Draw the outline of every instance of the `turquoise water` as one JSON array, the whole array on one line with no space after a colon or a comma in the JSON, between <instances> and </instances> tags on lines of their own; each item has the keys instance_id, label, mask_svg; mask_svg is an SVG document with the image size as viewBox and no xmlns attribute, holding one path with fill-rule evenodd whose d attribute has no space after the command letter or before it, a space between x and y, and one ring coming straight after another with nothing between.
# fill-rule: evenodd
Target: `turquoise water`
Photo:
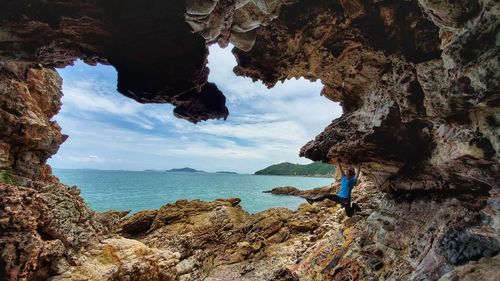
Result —
<instances>
[{"instance_id":1,"label":"turquoise water","mask_svg":"<svg viewBox=\"0 0 500 281\"><path fill-rule=\"evenodd\" d=\"M326 178L295 177L283 176L266 176L239 174L193 173L173 173L149 171L118 171L54 169L54 173L65 184L78 186L81 190L81 194L91 208L97 211L104 211L109 209L124 210L130 210L134 213L141 210L156 209L167 203L174 202L180 199L190 199L213 200L218 198L241 197L241 206L250 213L258 212L273 207L283 207L295 209L306 200L293 196L280 196L261 192L275 187L288 185L303 189L313 188L323 186L331 183L332 179Z\"/></svg>"}]
</instances>

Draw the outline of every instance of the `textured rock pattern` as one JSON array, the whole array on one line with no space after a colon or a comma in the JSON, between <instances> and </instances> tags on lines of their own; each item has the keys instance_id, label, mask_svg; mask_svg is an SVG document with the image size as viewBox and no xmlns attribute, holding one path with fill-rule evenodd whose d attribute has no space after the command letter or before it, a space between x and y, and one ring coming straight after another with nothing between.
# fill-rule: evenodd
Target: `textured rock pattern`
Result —
<instances>
[{"instance_id":1,"label":"textured rock pattern","mask_svg":"<svg viewBox=\"0 0 500 281\"><path fill-rule=\"evenodd\" d=\"M146 6L134 0L89 0L81 1L7 0L0 3L0 61L17 61L38 64L48 67L60 67L72 64L78 58L90 64L102 63L114 65L118 73L118 91L140 102L163 103L171 103L177 106L176 115L194 122L214 118L227 118L228 112L225 103L225 98L215 85L206 83L209 70L206 66L208 51L205 41L201 36L193 34L185 21L184 16L186 10L184 0L163 1L159 0L149 1Z\"/></svg>"},{"instance_id":2,"label":"textured rock pattern","mask_svg":"<svg viewBox=\"0 0 500 281\"><path fill-rule=\"evenodd\" d=\"M492 1L472 2L467 4L443 1L421 1L422 13L416 2L402 1L397 3L386 1L343 1L339 3L322 1L303 1L282 8L282 14L271 25L257 29L257 42L250 52L234 50L238 63L235 73L263 81L268 87L286 79L304 77L321 80L324 84L323 95L342 104L345 114L329 126L315 139L302 148L301 155L316 160L330 161L337 158L351 164L363 162L366 171L378 186L386 190L478 189L489 189L498 179L498 115L498 48L494 39L499 29L498 3ZM437 24L427 20L428 14Z\"/></svg>"},{"instance_id":3,"label":"textured rock pattern","mask_svg":"<svg viewBox=\"0 0 500 281\"><path fill-rule=\"evenodd\" d=\"M78 255L79 248L95 243L101 236L107 232L107 228L100 223L92 211L87 208L79 194L80 190L59 184L37 186L36 189L0 184L0 280L46 280L47 276L52 276L65 270L65 265Z\"/></svg>"},{"instance_id":4,"label":"textured rock pattern","mask_svg":"<svg viewBox=\"0 0 500 281\"><path fill-rule=\"evenodd\" d=\"M139 281L143 280L160 281L179 280L175 265L179 263L179 254L166 250L150 248L138 241L119 237L107 239L91 247L85 254L80 256L63 274L53 277L52 280L57 281L82 280L103 281L107 280L122 281Z\"/></svg>"},{"instance_id":5,"label":"textured rock pattern","mask_svg":"<svg viewBox=\"0 0 500 281\"><path fill-rule=\"evenodd\" d=\"M89 63L111 63L118 71L118 91L141 102L166 102L176 104L175 115L193 122L214 118L226 118L228 114L224 96L214 84L206 83L208 72L206 65L207 44L218 42L222 47L231 42L240 48L234 50L238 63L235 72L273 86L276 82L295 77L305 77L312 80L320 79L324 84L323 95L342 104L346 113L301 150L301 154L315 160L329 161L338 157L349 163L364 162L374 182L385 190L413 190L490 188L498 178L498 97L499 87L497 34L499 29L499 4L494 0L446 1L367 1L227 0L151 1L146 8L135 1L101 1L89 0L84 2L36 1L4 1L0 18L1 29L0 60L43 64L48 67L69 65L78 57Z\"/></svg>"},{"instance_id":6,"label":"textured rock pattern","mask_svg":"<svg viewBox=\"0 0 500 281\"><path fill-rule=\"evenodd\" d=\"M466 265L457 268L451 272L444 275L438 280L443 281L460 280L463 281L472 281L476 280L493 281L500 279L500 274L498 271L498 266L500 263L500 254L492 258L485 258L478 262L472 262Z\"/></svg>"},{"instance_id":7,"label":"textured rock pattern","mask_svg":"<svg viewBox=\"0 0 500 281\"><path fill-rule=\"evenodd\" d=\"M50 167L45 164L47 159L58 151L59 145L66 140L67 136L61 133L61 129L56 122L50 120L59 110L61 106L60 100L62 95L61 89L62 79L54 70L43 68L27 68L24 64L0 63L0 169L11 170L13 174L20 176L21 183L29 184L29 180L41 180L47 182L57 181L52 175Z\"/></svg>"},{"instance_id":8,"label":"textured rock pattern","mask_svg":"<svg viewBox=\"0 0 500 281\"><path fill-rule=\"evenodd\" d=\"M255 43L256 35L256 29L260 27L269 25L271 21L278 17L281 6L297 2L297 0L238 0L234 1L222 0L186 0L186 20L194 32L196 32L203 36L208 43L218 42L221 47L227 47L228 43L232 44L237 48L244 51L250 51Z\"/></svg>"},{"instance_id":9,"label":"textured rock pattern","mask_svg":"<svg viewBox=\"0 0 500 281\"><path fill-rule=\"evenodd\" d=\"M141 211L129 217L124 219L120 224L121 229L123 233L133 236L138 235L145 232L149 230L158 213L158 210L144 210L146 211Z\"/></svg>"},{"instance_id":10,"label":"textured rock pattern","mask_svg":"<svg viewBox=\"0 0 500 281\"><path fill-rule=\"evenodd\" d=\"M486 276L486 280L494 280L498 273L493 267L498 267L498 255L491 258L498 250L499 229L498 218L500 213L498 192L472 200L470 194L456 198L437 196L413 197L394 197L379 193L372 184L365 182L356 187L355 200L363 210L351 218L346 218L342 208L327 200L313 205L302 204L297 211L276 208L252 215L243 212L236 199L220 200L209 202L181 200L164 206L156 212L150 211L136 214L122 221L122 226L130 225L132 220L137 225L141 221L151 226L139 232L135 228L132 237L138 238L142 243L124 239L105 241L87 254L77 265L58 277L64 280L78 280L82 275L91 280L136 280L140 277L158 281L161 267L166 263L170 264L169 270L164 270L165 280L204 280L208 281L239 280L434 280L441 278L446 281L455 276ZM478 251L468 267L458 266L448 257L455 248L462 253Z\"/></svg>"},{"instance_id":11,"label":"textured rock pattern","mask_svg":"<svg viewBox=\"0 0 500 281\"><path fill-rule=\"evenodd\" d=\"M497 254L500 249L499 241L484 236L470 233L463 229L450 229L443 238L441 242L441 246L445 252L445 256L450 263L457 265L463 264L472 260L477 260L482 257L491 257Z\"/></svg>"},{"instance_id":12,"label":"textured rock pattern","mask_svg":"<svg viewBox=\"0 0 500 281\"><path fill-rule=\"evenodd\" d=\"M498 244L500 233L500 192L498 187L499 111L499 51L498 42L500 3L490 0L443 1L421 0L404 1L238 0L152 0L147 2L109 0L103 1L7 0L0 2L0 169L9 169L24 187L0 184L0 280L44 280L51 275L60 280L362 280L498 280ZM118 72L118 91L138 101L175 104L174 115L195 122L212 118L227 118L224 94L213 84L207 82L207 44L218 43L222 46L233 43L238 63L235 72L270 85L296 76L323 81L323 96L341 103L345 113L302 149L300 154L315 160L364 163L363 170L371 181L356 188L356 199L363 211L352 218L345 218L342 210L330 202L301 206L298 211L273 209L250 216L240 208L238 198L211 202L179 201L156 210L138 213L116 224L122 213L95 214L85 207L77 190L58 184L45 162L66 138L52 118L60 108L61 80L52 68L66 66L79 58L90 64L103 63L114 65ZM121 226L121 234L141 241L116 237L102 240L107 231Z\"/></svg>"}]
</instances>

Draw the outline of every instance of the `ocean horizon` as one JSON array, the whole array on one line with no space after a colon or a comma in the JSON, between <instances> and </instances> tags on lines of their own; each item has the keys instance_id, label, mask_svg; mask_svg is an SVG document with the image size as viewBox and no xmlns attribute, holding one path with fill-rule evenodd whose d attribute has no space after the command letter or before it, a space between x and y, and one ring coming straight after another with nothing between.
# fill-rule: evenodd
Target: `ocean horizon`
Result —
<instances>
[{"instance_id":1,"label":"ocean horizon","mask_svg":"<svg viewBox=\"0 0 500 281\"><path fill-rule=\"evenodd\" d=\"M81 195L93 211L122 210L131 210L131 214L143 210L157 209L164 205L181 199L210 201L221 198L237 197L241 199L241 205L248 213L256 213L270 208L283 207L293 210L306 201L296 196L276 195L261 192L280 186L292 186L302 189L309 189L332 184L333 178L292 176L256 175L252 174L207 172L168 172L161 170L143 170L139 171L121 170L77 169L64 169L54 168L53 172L63 183L71 186L76 185L81 191Z\"/></svg>"}]
</instances>

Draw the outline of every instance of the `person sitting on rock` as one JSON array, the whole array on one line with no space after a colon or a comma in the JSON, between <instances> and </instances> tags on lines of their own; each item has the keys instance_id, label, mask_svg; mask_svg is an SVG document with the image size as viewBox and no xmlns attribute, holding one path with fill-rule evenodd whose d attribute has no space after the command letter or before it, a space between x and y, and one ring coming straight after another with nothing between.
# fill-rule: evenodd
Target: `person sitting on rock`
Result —
<instances>
[{"instance_id":1,"label":"person sitting on rock","mask_svg":"<svg viewBox=\"0 0 500 281\"><path fill-rule=\"evenodd\" d=\"M344 206L347 216L350 217L353 215L354 211L361 211L360 207L355 203L351 204L351 193L352 189L356 184L360 171L360 165L357 170L358 170L356 175L353 168L348 168L345 172L342 167L339 161L339 169L341 173L341 181L340 188L337 194L328 194L322 195L318 197L313 198L305 197L306 201L310 204L327 199L331 200Z\"/></svg>"}]
</instances>

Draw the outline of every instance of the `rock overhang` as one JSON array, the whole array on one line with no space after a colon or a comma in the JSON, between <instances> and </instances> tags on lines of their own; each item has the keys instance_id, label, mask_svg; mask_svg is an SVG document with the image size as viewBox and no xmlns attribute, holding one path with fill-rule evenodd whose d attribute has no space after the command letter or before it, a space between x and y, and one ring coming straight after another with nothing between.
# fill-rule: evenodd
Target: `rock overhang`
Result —
<instances>
[{"instance_id":1,"label":"rock overhang","mask_svg":"<svg viewBox=\"0 0 500 281\"><path fill-rule=\"evenodd\" d=\"M492 259L488 257L498 252L498 188L493 188L498 181L499 118L498 99L498 48L495 37L499 29L499 3L490 0L442 1L281 0L151 1L85 0L81 1L23 0L3 0L0 5L0 170L9 169L22 180L19 187L0 183L0 251L0 278L44 280L51 276L65 280L96 272L112 279L143 278L200 279L210 273L225 277L250 271L278 278L336 278L357 271L360 278L387 279L489 278L497 273L498 255ZM304 205L296 212L280 209L268 210L249 220L235 200L206 203L181 201L141 215L128 230L136 234L153 227L160 234L143 237L148 246L173 248L152 249L139 242L122 238L102 240L113 226L113 219L104 214L96 214L86 207L77 189L58 184L45 162L65 139L56 123L49 120L60 108L61 79L52 68L70 65L77 57L90 64L101 63L113 64L121 74L120 91L142 102L174 103L176 116L194 121L227 116L223 95L215 86L206 82L206 46L217 42L223 46L230 42L241 48L233 50L238 60L236 74L248 76L271 86L278 81L294 77L321 79L325 86L322 94L332 100L341 102L345 113L302 149L301 154L310 158L327 161L338 158L349 164L363 163L363 171L372 181L359 184L353 197L361 206L363 214L352 219L342 219L342 210ZM198 217L200 210L211 212L217 210L213 226L207 229L204 224L184 224L183 229L198 228L204 231L187 233L188 239L162 228L173 218L185 222L179 211ZM229 263L213 266L214 255ZM185 8L196 21L196 26L189 25ZM79 253L88 244L93 246L87 254ZM236 216L226 216L231 209L236 209ZM391 194L380 193L373 183ZM174 35L176 45L166 39ZM110 255L118 254L118 259L107 259ZM190 32L195 27L202 36ZM94 270L78 272L90 266Z\"/></svg>"},{"instance_id":2,"label":"rock overhang","mask_svg":"<svg viewBox=\"0 0 500 281\"><path fill-rule=\"evenodd\" d=\"M182 117L194 122L215 118L226 118L229 113L225 105L225 100L215 85L207 85L208 70L206 66L208 50L205 40L201 36L192 33L184 18L185 10L184 1L150 1L147 5L134 1L70 1L66 2L48 1L4 1L0 21L2 28L0 55L1 61L19 61L46 67L63 67L71 64L78 58L89 64L103 63L110 64L117 70L118 76L117 91L142 103L171 103L178 107L177 116Z\"/></svg>"},{"instance_id":3,"label":"rock overhang","mask_svg":"<svg viewBox=\"0 0 500 281\"><path fill-rule=\"evenodd\" d=\"M114 65L118 73L118 92L143 103L173 103L175 116L194 122L215 118L226 118L229 114L223 93L213 83L206 83L209 71L207 65L208 45L216 43L225 48L231 42L238 63L233 72L259 81L271 88L278 81L301 77L321 80L324 86L321 94L342 104L345 114L329 126L315 139L303 147L300 154L314 160L330 161L338 159L350 164L365 163L364 172L381 187L388 191L445 189L474 184L494 186L498 172L498 77L498 49L492 35L498 30L498 4L493 1L468 1L467 5L450 1L436 3L429 1L326 1L270 0L206 1L200 0L150 1L147 5L130 0L84 1L4 1L0 19L0 60L50 68L68 65L78 58L90 64L103 63Z\"/></svg>"}]
</instances>

